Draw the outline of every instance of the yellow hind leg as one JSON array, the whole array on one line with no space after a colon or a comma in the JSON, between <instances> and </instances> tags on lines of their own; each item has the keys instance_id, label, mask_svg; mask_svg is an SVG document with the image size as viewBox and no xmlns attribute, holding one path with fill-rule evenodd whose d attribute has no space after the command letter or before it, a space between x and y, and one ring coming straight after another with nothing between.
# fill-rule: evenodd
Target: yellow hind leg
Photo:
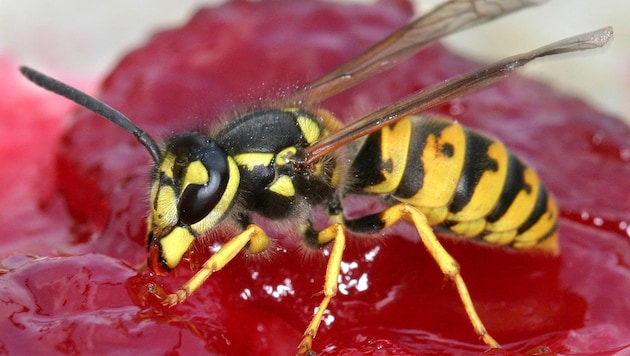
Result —
<instances>
[{"instance_id":1,"label":"yellow hind leg","mask_svg":"<svg viewBox=\"0 0 630 356\"><path fill-rule=\"evenodd\" d=\"M425 216L417 209L409 204L401 203L388 208L378 215L384 224L385 229L401 220L405 220L413 224L419 235L420 239L443 273L451 279L455 284L458 293L470 321L477 335L491 348L500 348L500 346L487 331L480 318L474 306L467 287L460 273L460 267L456 260L445 250L435 235Z\"/></svg>"}]
</instances>

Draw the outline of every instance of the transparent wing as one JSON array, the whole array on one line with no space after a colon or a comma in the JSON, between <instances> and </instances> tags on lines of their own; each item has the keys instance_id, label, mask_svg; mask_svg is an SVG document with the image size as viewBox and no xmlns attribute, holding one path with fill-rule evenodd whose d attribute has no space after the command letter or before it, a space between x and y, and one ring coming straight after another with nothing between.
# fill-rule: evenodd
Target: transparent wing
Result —
<instances>
[{"instance_id":1,"label":"transparent wing","mask_svg":"<svg viewBox=\"0 0 630 356\"><path fill-rule=\"evenodd\" d=\"M359 55L301 89L288 98L288 102L299 104L315 104L337 93L345 90L372 76L393 66L417 52L422 47L440 38L458 31L483 23L525 7L543 2L546 0L451 0L437 7L432 11L401 28Z\"/></svg>"},{"instance_id":2,"label":"transparent wing","mask_svg":"<svg viewBox=\"0 0 630 356\"><path fill-rule=\"evenodd\" d=\"M446 102L454 98L490 85L511 74L518 68L537 58L564 53L591 49L604 46L612 37L613 33L611 26L599 30L571 37L539 48L532 51L507 58L474 72L468 73L448 80L440 84L414 93L392 105L383 108L325 137L306 149L304 156L299 159L301 163L310 164L319 158L356 139L374 132L394 123L405 116L418 113Z\"/></svg>"}]
</instances>

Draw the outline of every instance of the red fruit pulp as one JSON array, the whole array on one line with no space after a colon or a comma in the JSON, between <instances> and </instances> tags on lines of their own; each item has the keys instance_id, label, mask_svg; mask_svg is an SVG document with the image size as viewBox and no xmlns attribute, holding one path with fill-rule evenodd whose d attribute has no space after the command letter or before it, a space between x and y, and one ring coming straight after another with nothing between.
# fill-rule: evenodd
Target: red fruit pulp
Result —
<instances>
[{"instance_id":1,"label":"red fruit pulp","mask_svg":"<svg viewBox=\"0 0 630 356\"><path fill-rule=\"evenodd\" d=\"M215 275L184 303L173 308L163 308L155 294L177 290L193 274L184 262L173 275L158 277L132 269L146 261L145 222L151 158L129 133L86 111L80 111L57 148L56 165L57 190L46 196L33 192L31 197L55 206L63 198L72 235L54 219L61 209L40 209L24 224L15 225L8 240L21 240L41 218L60 251L30 244L17 252L61 256L39 260L16 256L5 259L0 284L1 296L0 353L64 353L68 354L147 353L292 354L319 300L326 260L320 252L305 254L294 240L281 238L268 258L240 256ZM552 352L607 355L630 348L630 304L624 300L630 288L630 200L622 198L630 191L629 171L630 129L622 123L533 81L513 77L483 91L457 100L436 110L470 126L493 134L535 167L562 207L560 257L490 248L446 239L444 245L459 262L477 307L488 329L508 350L488 353ZM394 30L411 17L410 5L400 2L381 3L371 6L305 2L230 3L201 11L184 27L156 34L146 45L124 57L104 83L100 99L124 113L153 136L162 137L184 129L216 125L236 111L263 105L280 93L314 79ZM413 235L404 229L385 240L350 241L345 255L339 294L331 305L313 346L323 354L380 352L384 354L476 354L486 349L474 334L453 287L445 279ZM420 88L479 67L433 44L413 59L323 103L325 107L347 122ZM191 258L194 266L210 254L208 246L198 246ZM25 146L24 155L35 155L34 146Z\"/></svg>"}]
</instances>

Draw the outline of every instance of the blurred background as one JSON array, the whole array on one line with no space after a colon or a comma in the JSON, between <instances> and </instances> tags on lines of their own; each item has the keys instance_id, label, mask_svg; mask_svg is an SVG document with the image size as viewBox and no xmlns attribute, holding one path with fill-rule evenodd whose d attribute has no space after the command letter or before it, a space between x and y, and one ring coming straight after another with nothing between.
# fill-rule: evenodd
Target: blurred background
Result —
<instances>
[{"instance_id":1,"label":"blurred background","mask_svg":"<svg viewBox=\"0 0 630 356\"><path fill-rule=\"evenodd\" d=\"M0 0L0 55L16 63L30 65L61 78L80 78L82 83L95 83L113 67L122 54L144 42L153 32L183 23L201 6L221 2L210 0L154 0L150 2L119 0L92 2L77 0L40 1L36 0ZM457 52L478 60L488 62L546 44L565 37L611 25L615 31L615 39L607 48L538 63L527 67L523 73L544 80L559 89L582 97L606 112L619 116L630 122L630 24L627 17L630 12L630 0L551 0L546 3L451 37L444 42ZM423 12L443 0L414 0L418 11Z\"/></svg>"}]
</instances>

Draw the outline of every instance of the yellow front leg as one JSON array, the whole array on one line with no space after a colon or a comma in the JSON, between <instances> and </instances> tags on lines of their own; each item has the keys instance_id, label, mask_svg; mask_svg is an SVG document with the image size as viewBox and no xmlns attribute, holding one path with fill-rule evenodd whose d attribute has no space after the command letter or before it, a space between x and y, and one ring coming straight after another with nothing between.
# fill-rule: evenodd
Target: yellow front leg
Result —
<instances>
[{"instance_id":1,"label":"yellow front leg","mask_svg":"<svg viewBox=\"0 0 630 356\"><path fill-rule=\"evenodd\" d=\"M338 286L338 281L343 254L346 245L345 234L345 226L341 223L334 223L318 233L318 243L325 244L332 241L333 244L327 266L323 291L324 297L305 332L302 340L298 347L298 354L303 355L311 352L312 348L312 343L323 318L326 309L329 303L336 294Z\"/></svg>"},{"instance_id":2,"label":"yellow front leg","mask_svg":"<svg viewBox=\"0 0 630 356\"><path fill-rule=\"evenodd\" d=\"M199 271L178 290L175 293L167 295L162 302L163 305L172 306L182 302L204 283L209 277L213 273L222 269L228 263L242 250L250 243L258 248L261 246L268 246L269 238L263 229L256 225L250 224L247 228L224 244L215 254L206 261Z\"/></svg>"},{"instance_id":3,"label":"yellow front leg","mask_svg":"<svg viewBox=\"0 0 630 356\"><path fill-rule=\"evenodd\" d=\"M415 226L422 242L438 265L442 272L454 282L463 305L471 323L478 336L491 348L500 348L500 345L489 335L478 314L474 306L467 287L460 273L460 269L459 265L456 261L443 247L435 235L425 216L416 208L408 204L403 203L388 208L380 214L382 220L385 224L385 227L389 227L404 218Z\"/></svg>"}]
</instances>

